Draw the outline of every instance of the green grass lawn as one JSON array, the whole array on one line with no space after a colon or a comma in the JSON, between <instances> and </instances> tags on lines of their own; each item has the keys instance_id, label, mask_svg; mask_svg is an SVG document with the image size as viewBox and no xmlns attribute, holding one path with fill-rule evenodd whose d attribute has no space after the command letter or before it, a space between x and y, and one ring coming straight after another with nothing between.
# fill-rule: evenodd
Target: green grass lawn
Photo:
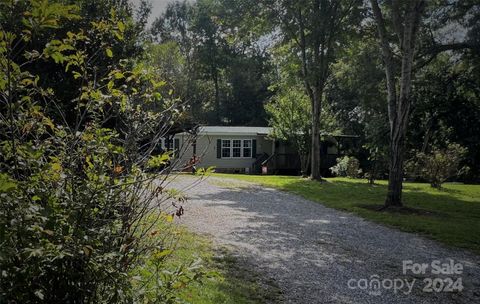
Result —
<instances>
[{"instance_id":1,"label":"green grass lawn","mask_svg":"<svg viewBox=\"0 0 480 304\"><path fill-rule=\"evenodd\" d=\"M269 176L226 174L216 174L212 176L238 179L257 183L294 193L313 201L319 202L326 206L354 213L364 218L409 232L416 232L449 245L469 249L480 254L480 185L445 184L442 190L431 188L429 184L421 183L404 183L404 189L403 200L406 207L420 209L419 213L396 213L368 209L364 205L383 205L387 190L387 181L377 181L377 185L371 186L363 179L333 178L327 178L325 183L318 182L291 176Z\"/></svg>"},{"instance_id":2,"label":"green grass lawn","mask_svg":"<svg viewBox=\"0 0 480 304\"><path fill-rule=\"evenodd\" d=\"M264 282L260 283L261 277L255 271L253 266L232 256L228 249L215 247L209 238L191 232L184 227L175 224L158 221L152 231L162 231L157 237L164 238L167 250L160 251L159 255L153 254L148 257L145 265L139 267L132 272L132 276L141 275L147 280L139 283L138 288L146 289L146 298L148 303L158 303L156 278L161 277L162 282L161 286L172 286L166 290L172 293L176 299L186 303L205 304L220 303L224 304L275 303L281 297L280 290L274 283ZM182 275L176 279L171 279L179 273ZM150 225L151 221L147 219L145 224ZM162 252L169 252L163 256Z\"/></svg>"},{"instance_id":3,"label":"green grass lawn","mask_svg":"<svg viewBox=\"0 0 480 304\"><path fill-rule=\"evenodd\" d=\"M257 303L274 302L279 296L279 289L275 286L260 286L259 281L259 276L253 271L251 266L245 265L230 255L228 250L214 247L211 241L207 238L190 232L183 228L179 228L180 237L176 249L167 261L167 265L171 268L199 257L201 258L206 272L214 273L214 275L202 278L199 282L193 282L181 291L180 298L189 303L202 304L220 303L229 304Z\"/></svg>"}]
</instances>

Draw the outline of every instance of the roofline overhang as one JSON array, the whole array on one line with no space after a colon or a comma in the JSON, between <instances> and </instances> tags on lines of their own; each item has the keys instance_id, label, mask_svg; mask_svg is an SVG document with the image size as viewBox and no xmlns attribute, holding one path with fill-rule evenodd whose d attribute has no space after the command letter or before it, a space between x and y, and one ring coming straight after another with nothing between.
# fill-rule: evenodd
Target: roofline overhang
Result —
<instances>
[{"instance_id":1,"label":"roofline overhang","mask_svg":"<svg viewBox=\"0 0 480 304\"><path fill-rule=\"evenodd\" d=\"M200 132L196 135L201 136L267 136L270 134L265 133L249 132ZM185 132L181 132L183 133L178 133L175 135L183 135L181 136L188 135L192 135L191 133Z\"/></svg>"}]
</instances>

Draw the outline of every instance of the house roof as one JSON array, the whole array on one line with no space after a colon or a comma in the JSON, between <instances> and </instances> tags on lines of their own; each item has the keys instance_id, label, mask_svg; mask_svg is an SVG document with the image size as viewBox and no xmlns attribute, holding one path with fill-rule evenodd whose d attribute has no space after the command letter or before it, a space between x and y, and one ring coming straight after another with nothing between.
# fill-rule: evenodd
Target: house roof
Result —
<instances>
[{"instance_id":1,"label":"house roof","mask_svg":"<svg viewBox=\"0 0 480 304\"><path fill-rule=\"evenodd\" d=\"M272 133L273 129L272 127L264 127L242 126L200 126L197 131L199 135L236 135L255 136L257 135L264 136L268 135ZM322 136L329 136L335 138L339 138L343 137L348 138L358 138L358 135L354 135L334 134L323 133ZM187 134L185 131L179 134Z\"/></svg>"},{"instance_id":2,"label":"house roof","mask_svg":"<svg viewBox=\"0 0 480 304\"><path fill-rule=\"evenodd\" d=\"M261 135L265 136L271 133L272 129L271 127L260 127L238 126L201 126L198 130L198 135L248 135L250 136Z\"/></svg>"}]
</instances>

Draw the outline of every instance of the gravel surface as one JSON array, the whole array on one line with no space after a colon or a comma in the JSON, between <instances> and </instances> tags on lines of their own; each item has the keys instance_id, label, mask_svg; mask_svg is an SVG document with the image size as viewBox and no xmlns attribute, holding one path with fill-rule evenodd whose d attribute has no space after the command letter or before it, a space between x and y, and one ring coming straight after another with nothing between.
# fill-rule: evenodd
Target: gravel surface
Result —
<instances>
[{"instance_id":1,"label":"gravel surface","mask_svg":"<svg viewBox=\"0 0 480 304\"><path fill-rule=\"evenodd\" d=\"M217 244L229 246L236 255L249 260L251 265L264 276L266 281L273 280L281 289L284 303L480 303L480 257L468 252L444 246L438 243L413 234L402 232L369 222L349 213L331 209L289 193L240 181L210 177L194 187L185 188L194 182L193 177L179 177L170 186L185 190L189 199L185 206L185 214L180 221L195 231L211 235ZM432 267L427 268L425 274L403 274L403 260L411 260L416 263L430 263L436 259L446 264L450 259L463 265L462 274L432 275ZM437 282L436 288L452 286L447 278L456 279L461 278L464 289L460 292L423 292L426 278L439 278L446 281ZM370 283L372 279L379 279L385 286L378 288L364 288L365 282ZM401 279L404 286L395 291L389 284L395 279L399 288ZM414 280L412 291L408 293L405 279L411 285Z\"/></svg>"}]
</instances>

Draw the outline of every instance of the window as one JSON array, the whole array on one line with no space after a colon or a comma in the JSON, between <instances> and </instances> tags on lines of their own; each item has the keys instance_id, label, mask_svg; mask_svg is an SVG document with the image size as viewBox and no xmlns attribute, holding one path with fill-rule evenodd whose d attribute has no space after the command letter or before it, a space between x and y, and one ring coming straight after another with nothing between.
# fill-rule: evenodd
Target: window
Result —
<instances>
[{"instance_id":1,"label":"window","mask_svg":"<svg viewBox=\"0 0 480 304\"><path fill-rule=\"evenodd\" d=\"M232 140L221 140L221 158L252 158L252 139L245 140L239 139Z\"/></svg>"},{"instance_id":2,"label":"window","mask_svg":"<svg viewBox=\"0 0 480 304\"><path fill-rule=\"evenodd\" d=\"M232 157L238 158L241 157L241 152L242 140L233 140L232 143L233 141Z\"/></svg>"},{"instance_id":3,"label":"window","mask_svg":"<svg viewBox=\"0 0 480 304\"><path fill-rule=\"evenodd\" d=\"M243 140L243 157L252 157L252 141L250 140Z\"/></svg>"},{"instance_id":4,"label":"window","mask_svg":"<svg viewBox=\"0 0 480 304\"><path fill-rule=\"evenodd\" d=\"M229 158L231 154L230 152L231 148L231 144L230 140L222 140L222 158Z\"/></svg>"},{"instance_id":5,"label":"window","mask_svg":"<svg viewBox=\"0 0 480 304\"><path fill-rule=\"evenodd\" d=\"M170 139L165 138L161 138L159 142L161 149L165 151L170 150L172 145L172 140Z\"/></svg>"}]
</instances>

